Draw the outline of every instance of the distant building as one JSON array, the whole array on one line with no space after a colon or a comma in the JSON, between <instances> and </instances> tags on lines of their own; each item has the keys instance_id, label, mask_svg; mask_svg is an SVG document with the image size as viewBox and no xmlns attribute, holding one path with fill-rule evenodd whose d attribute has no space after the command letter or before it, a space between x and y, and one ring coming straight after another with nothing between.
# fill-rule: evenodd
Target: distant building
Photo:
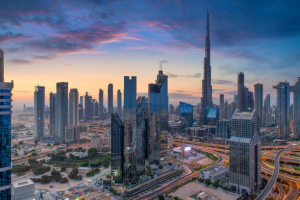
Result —
<instances>
[{"instance_id":1,"label":"distant building","mask_svg":"<svg viewBox=\"0 0 300 200\"><path fill-rule=\"evenodd\" d=\"M68 125L70 126L66 126L65 129L65 142L79 142L80 140L80 138L78 128L76 125Z\"/></svg>"},{"instance_id":2,"label":"distant building","mask_svg":"<svg viewBox=\"0 0 300 200\"><path fill-rule=\"evenodd\" d=\"M78 103L79 97L78 90L76 89L70 89L69 96L69 125L73 125L77 126L78 125L79 117L79 106L78 108L79 103L79 101Z\"/></svg>"},{"instance_id":3,"label":"distant building","mask_svg":"<svg viewBox=\"0 0 300 200\"><path fill-rule=\"evenodd\" d=\"M93 117L98 117L99 116L98 111L99 113L99 104L96 99L93 99L92 102L93 103L92 114Z\"/></svg>"},{"instance_id":4,"label":"distant building","mask_svg":"<svg viewBox=\"0 0 300 200\"><path fill-rule=\"evenodd\" d=\"M294 83L294 85L290 86L290 92L294 93L293 94L293 105L294 103L293 111L294 115L293 116L293 123L294 121L293 128L293 134L298 137L300 137L300 77L297 77Z\"/></svg>"},{"instance_id":5,"label":"distant building","mask_svg":"<svg viewBox=\"0 0 300 200\"><path fill-rule=\"evenodd\" d=\"M169 114L174 114L175 112L175 108L173 104L169 104Z\"/></svg>"},{"instance_id":6,"label":"distant building","mask_svg":"<svg viewBox=\"0 0 300 200\"><path fill-rule=\"evenodd\" d=\"M35 140L39 140L41 138L39 137L44 137L45 133L45 87L43 86L35 86L34 97L34 136Z\"/></svg>"},{"instance_id":7,"label":"distant building","mask_svg":"<svg viewBox=\"0 0 300 200\"><path fill-rule=\"evenodd\" d=\"M267 126L271 126L271 109L270 98L271 100L270 94L267 94L264 100L263 116L263 124Z\"/></svg>"},{"instance_id":8,"label":"distant building","mask_svg":"<svg viewBox=\"0 0 300 200\"><path fill-rule=\"evenodd\" d=\"M120 117L121 115L122 117L122 94L120 90L118 90L117 93L117 111Z\"/></svg>"},{"instance_id":9,"label":"distant building","mask_svg":"<svg viewBox=\"0 0 300 200\"><path fill-rule=\"evenodd\" d=\"M289 114L290 98L290 87L288 82L280 82L275 86L272 87L276 90L276 105L275 114L276 126L277 124L279 130L278 137L278 138L282 139L286 139L289 137L290 131L290 122L288 118Z\"/></svg>"},{"instance_id":10,"label":"distant building","mask_svg":"<svg viewBox=\"0 0 300 200\"><path fill-rule=\"evenodd\" d=\"M116 183L123 183L124 179L124 131L124 127L123 123L117 113L111 115L111 172L112 180Z\"/></svg>"},{"instance_id":11,"label":"distant building","mask_svg":"<svg viewBox=\"0 0 300 200\"><path fill-rule=\"evenodd\" d=\"M208 132L208 129L207 128L199 127L187 127L189 128L185 128L185 133L189 139L195 140L198 139L202 138L206 136Z\"/></svg>"},{"instance_id":12,"label":"distant building","mask_svg":"<svg viewBox=\"0 0 300 200\"><path fill-rule=\"evenodd\" d=\"M220 120L218 121L217 122L217 129L216 138L228 139L230 137L231 129L231 125L230 120Z\"/></svg>"},{"instance_id":13,"label":"distant building","mask_svg":"<svg viewBox=\"0 0 300 200\"><path fill-rule=\"evenodd\" d=\"M68 83L66 82L59 82L61 83L57 83L56 92L56 115L55 120L56 134L59 138L63 140L65 137L65 126L69 125L68 124Z\"/></svg>"},{"instance_id":14,"label":"distant building","mask_svg":"<svg viewBox=\"0 0 300 200\"><path fill-rule=\"evenodd\" d=\"M84 118L85 116L85 121L90 121L92 120L93 112L93 107L92 96L90 96L89 97L88 92L86 92L85 99L85 113Z\"/></svg>"},{"instance_id":15,"label":"distant building","mask_svg":"<svg viewBox=\"0 0 300 200\"><path fill-rule=\"evenodd\" d=\"M233 95L233 102L237 103L238 99L238 95Z\"/></svg>"},{"instance_id":16,"label":"distant building","mask_svg":"<svg viewBox=\"0 0 300 200\"><path fill-rule=\"evenodd\" d=\"M113 84L109 84L108 87L108 113L111 114L113 113Z\"/></svg>"},{"instance_id":17,"label":"distant building","mask_svg":"<svg viewBox=\"0 0 300 200\"><path fill-rule=\"evenodd\" d=\"M257 111L259 119L259 126L262 127L263 125L263 84L258 83L254 85L255 101L255 105L254 107Z\"/></svg>"},{"instance_id":18,"label":"distant building","mask_svg":"<svg viewBox=\"0 0 300 200\"><path fill-rule=\"evenodd\" d=\"M187 103L181 102L179 104L179 109L180 115L179 113L180 118L179 118L184 126L185 127L192 127L193 125L193 105Z\"/></svg>"},{"instance_id":19,"label":"distant building","mask_svg":"<svg viewBox=\"0 0 300 200\"><path fill-rule=\"evenodd\" d=\"M104 106L103 95L103 90L101 89L99 89L99 115L100 119L103 119Z\"/></svg>"},{"instance_id":20,"label":"distant building","mask_svg":"<svg viewBox=\"0 0 300 200\"><path fill-rule=\"evenodd\" d=\"M79 121L83 121L84 119L84 105L83 101L84 97L82 96L80 96L80 99L78 107L79 111L78 110L79 114Z\"/></svg>"},{"instance_id":21,"label":"distant building","mask_svg":"<svg viewBox=\"0 0 300 200\"><path fill-rule=\"evenodd\" d=\"M51 92L49 96L49 104L50 110L49 127L49 131L50 129L49 133L50 135L54 135L55 133L55 121L56 113L55 115L56 111L56 94L55 94Z\"/></svg>"},{"instance_id":22,"label":"distant building","mask_svg":"<svg viewBox=\"0 0 300 200\"><path fill-rule=\"evenodd\" d=\"M248 192L249 194L253 194L256 188L261 188L261 141L259 135L258 117L255 109L251 112L240 112L237 108L232 117L231 122L231 126L230 151L230 159L229 186L234 189L241 194Z\"/></svg>"},{"instance_id":23,"label":"distant building","mask_svg":"<svg viewBox=\"0 0 300 200\"><path fill-rule=\"evenodd\" d=\"M12 196L11 200L15 200L30 199L34 199L36 198L35 191L35 186L34 182L30 179L24 180L23 178L22 180L16 181L13 182L12 187ZM2 199L6 199L8 198L4 198Z\"/></svg>"},{"instance_id":24,"label":"distant building","mask_svg":"<svg viewBox=\"0 0 300 200\"><path fill-rule=\"evenodd\" d=\"M238 88L236 89L238 89L238 93L237 108L238 109L242 112L249 110L247 108L247 96L245 94L244 77L244 73L242 72L241 72L239 73L238 74L238 85L237 83Z\"/></svg>"}]
</instances>

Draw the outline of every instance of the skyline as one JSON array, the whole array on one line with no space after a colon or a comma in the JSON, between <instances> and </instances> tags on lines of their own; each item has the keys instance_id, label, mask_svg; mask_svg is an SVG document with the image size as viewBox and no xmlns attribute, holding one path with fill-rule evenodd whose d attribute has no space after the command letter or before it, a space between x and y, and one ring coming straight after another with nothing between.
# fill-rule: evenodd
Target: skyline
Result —
<instances>
[{"instance_id":1,"label":"skyline","mask_svg":"<svg viewBox=\"0 0 300 200\"><path fill-rule=\"evenodd\" d=\"M114 85L114 104L116 105L117 90L123 88L123 76L137 76L137 94L146 96L148 83L152 83L159 69L159 60L169 60L168 64L163 64L163 70L169 77L169 92L170 102L176 105L181 101L194 104L200 103L201 94L205 35L206 9L206 1L133 1L129 3L118 1L107 1L97 4L92 1L85 1L85 5L81 1L67 2L53 1L49 2L29 1L26 5L16 6L16 1L4 4L0 9L0 44L5 53L5 81L14 80L15 87L13 92L14 108L21 108L24 103L29 106L33 106L34 85L45 86L46 104L50 104L48 99L50 91L55 92L56 82L69 82L69 89L77 88L81 97L87 91L97 100L99 88L104 90L104 104L107 108L107 87L110 82ZM241 3L233 1L226 4L215 1L209 1L211 39L211 56L213 99L214 103L218 104L219 94L224 93L226 99L232 100L232 95L236 94L237 84L237 73L241 71L245 73L245 85L253 92L255 83L264 83L264 96L271 94L271 104L275 104L275 90L271 87L281 81L286 80L292 84L300 71L296 48L300 42L300 28L296 25L300 18L300 14L292 11L299 8L300 3L291 1L286 3L256 2Z\"/></svg>"}]
</instances>

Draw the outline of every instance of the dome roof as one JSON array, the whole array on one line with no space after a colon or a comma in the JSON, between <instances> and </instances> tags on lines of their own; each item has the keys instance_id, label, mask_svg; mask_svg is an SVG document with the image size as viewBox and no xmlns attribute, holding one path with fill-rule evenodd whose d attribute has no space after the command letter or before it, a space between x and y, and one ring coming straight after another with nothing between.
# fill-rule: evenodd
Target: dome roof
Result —
<instances>
[{"instance_id":1,"label":"dome roof","mask_svg":"<svg viewBox=\"0 0 300 200\"><path fill-rule=\"evenodd\" d=\"M4 52L0 47L0 57L3 58L4 58Z\"/></svg>"}]
</instances>

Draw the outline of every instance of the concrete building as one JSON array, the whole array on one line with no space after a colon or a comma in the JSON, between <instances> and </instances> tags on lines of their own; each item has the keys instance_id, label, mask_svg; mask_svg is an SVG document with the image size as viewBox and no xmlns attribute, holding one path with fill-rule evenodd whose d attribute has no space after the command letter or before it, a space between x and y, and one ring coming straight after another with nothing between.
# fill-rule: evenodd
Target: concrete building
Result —
<instances>
[{"instance_id":1,"label":"concrete building","mask_svg":"<svg viewBox=\"0 0 300 200\"><path fill-rule=\"evenodd\" d=\"M0 100L1 98L0 107L1 107L0 112L0 139L1 143L0 154L0 160L1 160L0 164L1 180L0 195L0 199L11 199L11 129L12 99L11 100L13 85L14 87L13 81L9 82L4 82L4 52L0 47Z\"/></svg>"},{"instance_id":2,"label":"concrete building","mask_svg":"<svg viewBox=\"0 0 300 200\"><path fill-rule=\"evenodd\" d=\"M237 108L232 117L231 122L231 129L230 148L230 158L229 187L233 188L241 194L248 191L248 194L253 194L257 188L261 188L261 141L259 135L260 130L259 130L257 113L255 109L251 112L240 112Z\"/></svg>"},{"instance_id":3,"label":"concrete building","mask_svg":"<svg viewBox=\"0 0 300 200\"><path fill-rule=\"evenodd\" d=\"M34 91L34 138L39 141L40 137L44 137L45 133L45 87L43 86L35 86Z\"/></svg>"},{"instance_id":4,"label":"concrete building","mask_svg":"<svg viewBox=\"0 0 300 200\"><path fill-rule=\"evenodd\" d=\"M255 108L258 114L259 120L259 126L262 127L263 125L263 84L258 83L254 85L255 100L255 104L254 108Z\"/></svg>"},{"instance_id":5,"label":"concrete building","mask_svg":"<svg viewBox=\"0 0 300 200\"><path fill-rule=\"evenodd\" d=\"M78 90L76 89L70 89L69 96L69 125L73 125L77 126L78 125L79 117L79 106L78 108L79 102L79 97Z\"/></svg>"},{"instance_id":6,"label":"concrete building","mask_svg":"<svg viewBox=\"0 0 300 200\"><path fill-rule=\"evenodd\" d=\"M55 120L55 124L56 134L60 139L64 140L65 136L65 126L69 125L68 124L68 83L66 82L59 82L61 83L57 83L56 90L56 110L55 114L56 114Z\"/></svg>"},{"instance_id":7,"label":"concrete building","mask_svg":"<svg viewBox=\"0 0 300 200\"><path fill-rule=\"evenodd\" d=\"M290 131L289 111L290 103L290 87L288 82L280 82L275 86L272 87L276 90L276 99L275 118L275 122L278 127L278 138L282 139L286 139L289 137Z\"/></svg>"},{"instance_id":8,"label":"concrete building","mask_svg":"<svg viewBox=\"0 0 300 200\"><path fill-rule=\"evenodd\" d=\"M103 119L104 115L103 116L104 108L103 93L103 90L101 89L99 89L99 115L100 119Z\"/></svg>"},{"instance_id":9,"label":"concrete building","mask_svg":"<svg viewBox=\"0 0 300 200\"><path fill-rule=\"evenodd\" d=\"M65 142L78 142L80 141L80 137L79 133L78 126L74 125L68 125L70 126L66 126L65 129Z\"/></svg>"},{"instance_id":10,"label":"concrete building","mask_svg":"<svg viewBox=\"0 0 300 200\"><path fill-rule=\"evenodd\" d=\"M113 84L109 84L108 87L108 113L111 114L113 113Z\"/></svg>"},{"instance_id":11,"label":"concrete building","mask_svg":"<svg viewBox=\"0 0 300 200\"><path fill-rule=\"evenodd\" d=\"M12 196L11 200L25 200L34 199L36 198L35 191L35 186L34 182L30 179L24 180L23 178L22 180L16 181L13 182L12 187ZM5 198L4 198L2 199L7 199Z\"/></svg>"},{"instance_id":12,"label":"concrete building","mask_svg":"<svg viewBox=\"0 0 300 200\"><path fill-rule=\"evenodd\" d=\"M54 135L55 133L55 120L56 114L55 116L56 110L56 94L55 94L51 92L49 96L49 108L50 106L49 111L50 109L49 118L49 133L50 135Z\"/></svg>"},{"instance_id":13,"label":"concrete building","mask_svg":"<svg viewBox=\"0 0 300 200\"><path fill-rule=\"evenodd\" d=\"M202 91L201 106L200 123L204 125L207 124L206 115L206 107L213 107L212 94L211 75L210 55L210 38L209 19L209 14L207 11L207 20L206 29L205 48L204 67L203 79L202 82Z\"/></svg>"},{"instance_id":14,"label":"concrete building","mask_svg":"<svg viewBox=\"0 0 300 200\"><path fill-rule=\"evenodd\" d=\"M135 152L137 145L136 122L136 109L137 104L136 97L137 93L136 80L137 80L135 76L132 76L130 80L129 76L124 76L124 111L123 115L124 127L124 144L125 150L124 154L125 158L125 164L124 168L125 174L124 173L125 179L125 184L127 184L135 182L136 172L136 150Z\"/></svg>"},{"instance_id":15,"label":"concrete building","mask_svg":"<svg viewBox=\"0 0 300 200\"><path fill-rule=\"evenodd\" d=\"M120 117L121 116L122 118L122 95L121 90L118 90L117 93L117 111Z\"/></svg>"}]
</instances>

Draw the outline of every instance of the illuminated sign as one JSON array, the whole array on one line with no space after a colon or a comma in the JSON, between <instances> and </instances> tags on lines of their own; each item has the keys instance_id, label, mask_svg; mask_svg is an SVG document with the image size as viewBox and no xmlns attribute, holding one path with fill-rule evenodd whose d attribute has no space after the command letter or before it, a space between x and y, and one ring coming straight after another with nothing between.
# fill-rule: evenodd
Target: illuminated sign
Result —
<instances>
[{"instance_id":1,"label":"illuminated sign","mask_svg":"<svg viewBox=\"0 0 300 200\"><path fill-rule=\"evenodd\" d=\"M191 150L191 147L185 147L185 151L187 151Z\"/></svg>"}]
</instances>

